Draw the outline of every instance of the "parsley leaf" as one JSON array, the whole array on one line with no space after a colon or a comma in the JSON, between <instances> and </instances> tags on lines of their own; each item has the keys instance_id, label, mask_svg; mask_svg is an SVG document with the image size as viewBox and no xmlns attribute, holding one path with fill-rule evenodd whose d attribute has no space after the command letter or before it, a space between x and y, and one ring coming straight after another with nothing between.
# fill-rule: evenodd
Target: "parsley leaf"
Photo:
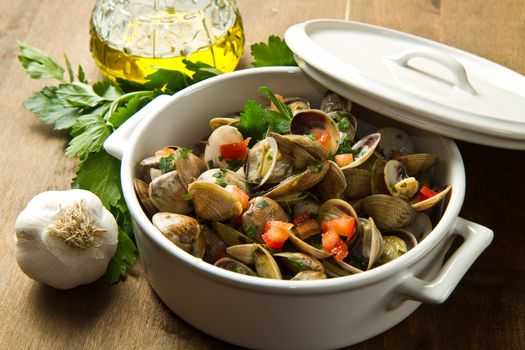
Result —
<instances>
[{"instance_id":1,"label":"parsley leaf","mask_svg":"<svg viewBox=\"0 0 525 350\"><path fill-rule=\"evenodd\" d=\"M136 261L137 248L126 232L119 228L118 233L118 242L117 249L113 258L109 263L104 276L104 282L112 284L118 282L122 277L126 275L127 267L131 267L135 265Z\"/></svg>"},{"instance_id":2,"label":"parsley leaf","mask_svg":"<svg viewBox=\"0 0 525 350\"><path fill-rule=\"evenodd\" d=\"M104 205L108 209L112 206L116 206L122 198L120 183L120 161L114 158L103 150L98 151L100 152L91 153L80 163L75 180L80 188L91 191L99 197Z\"/></svg>"},{"instance_id":3,"label":"parsley leaf","mask_svg":"<svg viewBox=\"0 0 525 350\"><path fill-rule=\"evenodd\" d=\"M68 146L65 153L69 157L74 157L76 156L82 159L86 157L91 152L98 152L102 147L105 140L111 133L111 129L99 115L93 114L80 116L72 129L71 134L73 137Z\"/></svg>"},{"instance_id":4,"label":"parsley leaf","mask_svg":"<svg viewBox=\"0 0 525 350\"><path fill-rule=\"evenodd\" d=\"M216 68L202 62L192 62L188 60L181 61L185 64L185 68L193 72L192 81L194 83L204 80L208 78L222 74L222 72Z\"/></svg>"},{"instance_id":5,"label":"parsley leaf","mask_svg":"<svg viewBox=\"0 0 525 350\"><path fill-rule=\"evenodd\" d=\"M285 105L282 101L277 98L273 92L269 88L265 87L261 87L260 86L259 91L266 95L271 102L275 105L281 115L287 119L290 120L294 117L293 116L292 112L289 107Z\"/></svg>"},{"instance_id":6,"label":"parsley leaf","mask_svg":"<svg viewBox=\"0 0 525 350\"><path fill-rule=\"evenodd\" d=\"M76 107L66 106L62 105L56 94L57 87L49 86L44 88L40 91L35 93L23 103L23 106L35 114L39 120L47 124L52 124L55 130L61 130L70 128L75 124L77 119L80 115L80 109Z\"/></svg>"},{"instance_id":7,"label":"parsley leaf","mask_svg":"<svg viewBox=\"0 0 525 350\"><path fill-rule=\"evenodd\" d=\"M191 85L191 79L185 74L179 71L160 68L157 71L145 77L147 81L144 85L146 90L152 90L159 89L163 91L168 94L172 94L190 85Z\"/></svg>"},{"instance_id":8,"label":"parsley leaf","mask_svg":"<svg viewBox=\"0 0 525 350\"><path fill-rule=\"evenodd\" d=\"M159 161L159 167L162 172L162 173L166 173L174 169L175 167L175 158L174 154L170 154L168 155L160 158Z\"/></svg>"},{"instance_id":9,"label":"parsley leaf","mask_svg":"<svg viewBox=\"0 0 525 350\"><path fill-rule=\"evenodd\" d=\"M106 100L106 98L99 96L93 89L93 87L87 84L78 82L70 83L60 84L56 92L57 97L62 100L67 102L70 106L87 107L93 107L97 105Z\"/></svg>"},{"instance_id":10,"label":"parsley leaf","mask_svg":"<svg viewBox=\"0 0 525 350\"><path fill-rule=\"evenodd\" d=\"M268 44L263 42L257 43L251 45L251 54L254 58L252 64L254 67L275 66L297 66L292 52L283 40L277 36L271 35L268 40Z\"/></svg>"},{"instance_id":11,"label":"parsley leaf","mask_svg":"<svg viewBox=\"0 0 525 350\"><path fill-rule=\"evenodd\" d=\"M121 125L134 114L142 108L150 99L144 100L140 96L136 95L130 98L124 105L117 108L114 112L109 115L108 121L114 128L118 128Z\"/></svg>"},{"instance_id":12,"label":"parsley leaf","mask_svg":"<svg viewBox=\"0 0 525 350\"><path fill-rule=\"evenodd\" d=\"M26 71L31 78L35 79L54 78L62 82L65 81L63 76L64 72L64 69L42 51L36 48L30 46L17 40L21 54L17 57Z\"/></svg>"}]
</instances>

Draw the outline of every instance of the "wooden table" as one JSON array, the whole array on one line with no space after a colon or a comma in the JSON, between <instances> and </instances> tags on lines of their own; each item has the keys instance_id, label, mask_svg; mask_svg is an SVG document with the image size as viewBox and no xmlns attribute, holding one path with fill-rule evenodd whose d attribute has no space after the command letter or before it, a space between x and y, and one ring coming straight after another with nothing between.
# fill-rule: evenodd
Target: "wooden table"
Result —
<instances>
[{"instance_id":1,"label":"wooden table","mask_svg":"<svg viewBox=\"0 0 525 350\"><path fill-rule=\"evenodd\" d=\"M76 169L77 160L64 158L63 149L67 142L67 135L55 133L22 107L22 101L47 83L28 79L18 62L16 39L41 48L59 61L65 52L75 65L82 64L91 82L100 78L88 49L88 23L94 0L17 0L0 2L0 113L4 127L0 128L1 157L6 163L0 167L1 218L0 259L0 349L31 348L35 349L126 348L228 349L230 345L214 339L191 327L166 308L149 287L140 262L129 274L127 280L110 287L101 282L68 291L54 290L29 279L19 270L13 255L15 218L32 196L42 191L68 188ZM525 347L525 235L523 219L525 212L525 152L510 151L457 142L464 158L468 178L467 193L461 216L492 228L495 232L495 240L472 267L448 300L442 305L423 305L410 317L393 329L354 347L358 349L393 348L421 349L470 348L516 349ZM249 66L249 44L265 40L271 34L283 35L289 25L313 18L345 18L386 26L442 42L490 59L523 74L525 70L525 0L402 0L396 1L382 0L238 0L247 36L247 52L241 63L242 68Z\"/></svg>"}]
</instances>

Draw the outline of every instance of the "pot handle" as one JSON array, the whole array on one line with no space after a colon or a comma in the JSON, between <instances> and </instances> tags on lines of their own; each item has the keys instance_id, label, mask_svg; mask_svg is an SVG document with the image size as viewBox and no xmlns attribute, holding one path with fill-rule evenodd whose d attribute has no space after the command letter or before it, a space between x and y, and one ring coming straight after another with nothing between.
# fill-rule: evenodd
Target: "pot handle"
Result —
<instances>
[{"instance_id":1,"label":"pot handle","mask_svg":"<svg viewBox=\"0 0 525 350\"><path fill-rule=\"evenodd\" d=\"M410 68L409 61L410 59L418 57L428 59L438 63L447 68L452 74L455 86L473 95L478 95L478 94L469 81L464 66L456 59L437 50L426 47L417 47L403 53L397 57L390 57L390 59L399 65L406 68Z\"/></svg>"},{"instance_id":2,"label":"pot handle","mask_svg":"<svg viewBox=\"0 0 525 350\"><path fill-rule=\"evenodd\" d=\"M106 151L107 152L116 158L121 160L128 146L128 142L133 132L141 121L147 116L153 112L159 110L169 102L172 96L168 95L160 95L151 101L127 120L110 135L105 141L103 146Z\"/></svg>"},{"instance_id":3,"label":"pot handle","mask_svg":"<svg viewBox=\"0 0 525 350\"><path fill-rule=\"evenodd\" d=\"M464 242L461 245L450 257L442 267L437 277L431 281L425 281L414 276L410 273L406 275L403 281L398 287L396 291L398 295L413 300L421 302L437 304L442 303L448 298L461 279L477 258L491 242L493 237L493 230L473 222L458 217L455 222L451 235L458 235L464 238Z\"/></svg>"}]
</instances>

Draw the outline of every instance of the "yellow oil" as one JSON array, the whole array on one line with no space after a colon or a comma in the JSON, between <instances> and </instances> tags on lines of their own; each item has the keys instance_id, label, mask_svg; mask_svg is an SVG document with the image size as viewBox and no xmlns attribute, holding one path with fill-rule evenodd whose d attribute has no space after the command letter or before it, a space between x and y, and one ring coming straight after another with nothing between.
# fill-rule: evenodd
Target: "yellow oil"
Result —
<instances>
[{"instance_id":1,"label":"yellow oil","mask_svg":"<svg viewBox=\"0 0 525 350\"><path fill-rule=\"evenodd\" d=\"M186 56L182 55L178 56L158 57L143 57L126 53L125 42L122 43L121 47L113 47L101 39L92 23L90 30L90 47L94 60L98 66L102 74L114 83L117 77L125 80L144 84L146 76L156 71L156 68L162 68L181 71L191 76L191 72L186 69L182 61L185 59L195 62L200 61L208 64L218 69L224 73L233 71L236 67L244 51L244 33L240 16L238 15L233 25L227 30L225 34L219 37L209 46L200 49Z\"/></svg>"}]
</instances>

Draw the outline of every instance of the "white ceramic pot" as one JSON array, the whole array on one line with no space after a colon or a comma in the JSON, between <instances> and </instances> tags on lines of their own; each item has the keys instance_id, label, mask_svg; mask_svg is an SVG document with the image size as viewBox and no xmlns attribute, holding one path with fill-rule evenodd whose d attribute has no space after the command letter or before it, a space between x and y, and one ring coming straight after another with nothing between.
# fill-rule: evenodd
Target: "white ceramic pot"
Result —
<instances>
[{"instance_id":1,"label":"white ceramic pot","mask_svg":"<svg viewBox=\"0 0 525 350\"><path fill-rule=\"evenodd\" d=\"M304 75L299 68L274 67L242 70L198 83L170 97L162 96L152 102L122 126L107 140L105 147L108 152L122 159L121 179L126 202L134 220L137 243L148 281L165 304L179 316L195 327L215 337L234 344L252 348L277 349L326 349L347 346L372 337L394 326L413 312L422 302L441 303L448 297L461 278L478 256L489 244L493 235L490 229L457 217L463 202L465 187L465 174L461 155L453 141L418 130L406 128L414 137L418 150L437 154L441 160L438 173L440 182L453 184L450 200L440 222L418 246L396 260L361 274L319 281L287 281L264 279L238 274L215 267L182 251L157 231L143 212L135 194L133 186L137 163L165 145L178 145L191 147L208 132L208 119L240 111L248 99L264 100L258 91L259 86L267 86L284 96L301 96L318 105L325 89ZM457 234L465 240L442 266L443 260L452 239ZM381 123L388 125L395 124L384 117Z\"/></svg>"}]
</instances>

